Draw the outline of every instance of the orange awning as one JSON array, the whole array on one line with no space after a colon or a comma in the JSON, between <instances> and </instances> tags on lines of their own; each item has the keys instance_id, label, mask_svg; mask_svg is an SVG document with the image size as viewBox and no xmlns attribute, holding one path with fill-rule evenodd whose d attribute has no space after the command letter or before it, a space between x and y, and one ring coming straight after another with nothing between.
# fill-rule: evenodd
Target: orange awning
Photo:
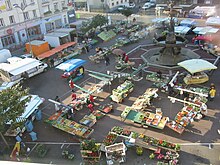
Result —
<instances>
[{"instance_id":1,"label":"orange awning","mask_svg":"<svg viewBox=\"0 0 220 165\"><path fill-rule=\"evenodd\" d=\"M51 56L58 52L59 52L68 47L77 44L74 42L69 42L67 43L66 43L55 48L44 53L37 56L39 59L43 59Z\"/></svg>"}]
</instances>

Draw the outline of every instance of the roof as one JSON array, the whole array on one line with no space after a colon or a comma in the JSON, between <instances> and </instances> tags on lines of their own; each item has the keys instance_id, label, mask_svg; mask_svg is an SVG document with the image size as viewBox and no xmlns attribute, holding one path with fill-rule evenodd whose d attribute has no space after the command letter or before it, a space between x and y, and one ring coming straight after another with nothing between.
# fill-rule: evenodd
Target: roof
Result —
<instances>
[{"instance_id":1,"label":"roof","mask_svg":"<svg viewBox=\"0 0 220 165\"><path fill-rule=\"evenodd\" d=\"M30 42L32 46L33 45L37 45L35 46L41 45L45 43L47 43L47 41L38 40L34 40ZM30 43L25 43L28 44Z\"/></svg>"},{"instance_id":2,"label":"roof","mask_svg":"<svg viewBox=\"0 0 220 165\"><path fill-rule=\"evenodd\" d=\"M68 47L77 44L74 42L70 42L66 43L55 48L44 53L37 56L39 59L43 59L51 56L58 52L63 50L64 49Z\"/></svg>"},{"instance_id":3,"label":"roof","mask_svg":"<svg viewBox=\"0 0 220 165\"><path fill-rule=\"evenodd\" d=\"M66 61L57 66L56 68L67 72L71 71L81 66L86 63L86 61L81 59L73 59Z\"/></svg>"},{"instance_id":4,"label":"roof","mask_svg":"<svg viewBox=\"0 0 220 165\"><path fill-rule=\"evenodd\" d=\"M5 63L1 63L0 65L0 69L1 69L8 72L13 75L17 75L22 73L42 64L42 62L38 60L31 58L24 58L26 59L21 59L21 60L17 62L13 62L12 64Z\"/></svg>"},{"instance_id":5,"label":"roof","mask_svg":"<svg viewBox=\"0 0 220 165\"><path fill-rule=\"evenodd\" d=\"M207 26L208 27L195 27L197 28L193 29L193 33L194 32L198 34L214 33L218 32L219 29L217 28L215 28Z\"/></svg>"},{"instance_id":6,"label":"roof","mask_svg":"<svg viewBox=\"0 0 220 165\"><path fill-rule=\"evenodd\" d=\"M185 34L189 32L191 28L190 28L186 26L177 26L173 27L175 28L175 33Z\"/></svg>"},{"instance_id":7,"label":"roof","mask_svg":"<svg viewBox=\"0 0 220 165\"><path fill-rule=\"evenodd\" d=\"M183 25L187 26L191 26L196 24L196 21L191 19L185 19L181 21L180 24L180 25L185 26Z\"/></svg>"},{"instance_id":8,"label":"roof","mask_svg":"<svg viewBox=\"0 0 220 165\"><path fill-rule=\"evenodd\" d=\"M55 32L64 33L62 32L68 33L73 31L77 31L76 30L75 28L63 28L59 29L56 29Z\"/></svg>"},{"instance_id":9,"label":"roof","mask_svg":"<svg viewBox=\"0 0 220 165\"><path fill-rule=\"evenodd\" d=\"M220 17L209 17L206 21L206 25L216 25L220 26Z\"/></svg>"},{"instance_id":10,"label":"roof","mask_svg":"<svg viewBox=\"0 0 220 165\"><path fill-rule=\"evenodd\" d=\"M54 37L64 37L68 35L68 34L63 33L51 32L53 33L48 33L43 36L48 37L46 36Z\"/></svg>"},{"instance_id":11,"label":"roof","mask_svg":"<svg viewBox=\"0 0 220 165\"><path fill-rule=\"evenodd\" d=\"M19 117L22 118L26 118L26 119L37 109L39 105L43 103L43 99L41 98L37 95L31 95L31 99L28 103L23 114Z\"/></svg>"}]
</instances>

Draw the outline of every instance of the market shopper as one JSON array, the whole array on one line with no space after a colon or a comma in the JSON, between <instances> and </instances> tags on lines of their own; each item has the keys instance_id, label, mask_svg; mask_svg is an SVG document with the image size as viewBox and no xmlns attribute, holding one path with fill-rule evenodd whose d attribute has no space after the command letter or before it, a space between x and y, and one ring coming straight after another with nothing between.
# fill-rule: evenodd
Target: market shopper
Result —
<instances>
[{"instance_id":1,"label":"market shopper","mask_svg":"<svg viewBox=\"0 0 220 165\"><path fill-rule=\"evenodd\" d=\"M209 92L210 101L213 101L216 95L216 89L213 87L212 87Z\"/></svg>"},{"instance_id":2,"label":"market shopper","mask_svg":"<svg viewBox=\"0 0 220 165\"><path fill-rule=\"evenodd\" d=\"M89 106L88 107L91 113L94 111L94 107L92 103L91 103L87 105Z\"/></svg>"},{"instance_id":3,"label":"market shopper","mask_svg":"<svg viewBox=\"0 0 220 165\"><path fill-rule=\"evenodd\" d=\"M106 66L110 65L110 60L108 56L106 54L104 57Z\"/></svg>"}]
</instances>

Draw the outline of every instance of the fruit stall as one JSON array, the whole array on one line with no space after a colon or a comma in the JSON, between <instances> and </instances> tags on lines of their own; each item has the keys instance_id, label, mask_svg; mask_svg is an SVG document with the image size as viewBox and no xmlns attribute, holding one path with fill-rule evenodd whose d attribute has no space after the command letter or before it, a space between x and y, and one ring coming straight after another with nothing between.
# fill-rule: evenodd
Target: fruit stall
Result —
<instances>
[{"instance_id":1,"label":"fruit stall","mask_svg":"<svg viewBox=\"0 0 220 165\"><path fill-rule=\"evenodd\" d=\"M145 127L149 127L147 126L153 127L159 129L163 129L165 127L167 120L168 122L168 117L164 117L160 114L148 112L138 112L132 109L134 108L131 107L126 107L124 111L122 112L121 117L125 122L126 119L132 121L133 123L137 123Z\"/></svg>"},{"instance_id":2,"label":"fruit stall","mask_svg":"<svg viewBox=\"0 0 220 165\"><path fill-rule=\"evenodd\" d=\"M118 126L114 126L116 127L113 127L109 133L109 134L113 134L117 137L121 137L125 139L125 144L133 144L133 146L137 146L140 148L145 148L154 152L149 155L150 160L155 158L160 162L166 162L172 164L176 163L177 164L179 160L178 158L179 158L180 145L179 144L175 144L165 140L159 139L143 134L138 133L133 131L128 130Z\"/></svg>"},{"instance_id":3,"label":"fruit stall","mask_svg":"<svg viewBox=\"0 0 220 165\"><path fill-rule=\"evenodd\" d=\"M118 103L122 102L124 98L126 98L130 92L131 93L133 90L134 84L130 81L126 80L124 83L117 87L117 89L113 89L112 91L112 95L110 96L113 102L114 101Z\"/></svg>"},{"instance_id":4,"label":"fruit stall","mask_svg":"<svg viewBox=\"0 0 220 165\"><path fill-rule=\"evenodd\" d=\"M93 133L94 129L92 129L86 126L80 124L74 121L67 119L63 117L62 116L62 112L57 112L48 118L47 121L49 123L54 127L59 129L70 134L78 136L78 137L87 138Z\"/></svg>"},{"instance_id":5,"label":"fruit stall","mask_svg":"<svg viewBox=\"0 0 220 165\"><path fill-rule=\"evenodd\" d=\"M139 111L143 110L148 106L150 105L150 101L153 97L157 96L157 93L158 89L156 88L148 88L143 95L139 96L134 103L133 102L132 108Z\"/></svg>"},{"instance_id":6,"label":"fruit stall","mask_svg":"<svg viewBox=\"0 0 220 165\"><path fill-rule=\"evenodd\" d=\"M79 122L79 123L84 125L88 127L92 127L96 122L96 117L95 114L94 116L92 112L90 115L85 115Z\"/></svg>"},{"instance_id":7,"label":"fruit stall","mask_svg":"<svg viewBox=\"0 0 220 165\"><path fill-rule=\"evenodd\" d=\"M83 159L84 164L85 163L92 164L98 163L100 160L101 154L100 147L100 143L96 143L94 139L90 139L92 140L85 140L80 143L80 149L81 155Z\"/></svg>"}]
</instances>

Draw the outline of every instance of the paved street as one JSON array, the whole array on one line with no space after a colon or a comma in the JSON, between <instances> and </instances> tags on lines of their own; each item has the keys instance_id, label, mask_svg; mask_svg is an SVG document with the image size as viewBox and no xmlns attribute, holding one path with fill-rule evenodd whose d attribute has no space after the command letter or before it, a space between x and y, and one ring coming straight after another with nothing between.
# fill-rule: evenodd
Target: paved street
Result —
<instances>
[{"instance_id":1,"label":"paved street","mask_svg":"<svg viewBox=\"0 0 220 165\"><path fill-rule=\"evenodd\" d=\"M99 142L101 142L113 126L119 126L154 137L167 140L176 143L180 143L182 148L180 156L180 164L187 165L206 165L211 164L216 165L220 164L220 142L219 135L217 132L220 126L219 122L220 114L219 90L220 88L219 79L220 69L217 69L210 78L210 82L202 85L209 86L211 81L215 83L217 90L217 95L214 101L208 103L209 113L203 120L195 122L189 127L187 131L180 135L167 128L160 130L153 128L141 128L128 122L122 122L120 118L121 113L127 105L130 106L138 96L139 96L148 88L153 84L145 79L135 83L134 91L120 104L113 103L114 112L107 115L93 126L95 130L91 137L96 139ZM29 154L33 162L38 162L56 164L80 164L81 160L78 143L80 139L54 128L43 121L34 121L34 131L38 133L38 139L36 143L35 142L31 142L29 135L25 134L24 141L33 149L36 144L37 143L45 143L49 149L49 151L46 157L42 159L36 158L34 150ZM50 98L53 99L58 95L64 103L68 103L70 99L70 94L71 92L67 80L61 78L62 72L54 68L52 68L46 72L32 78L28 82L26 86L30 87L30 94L36 94L46 99L46 100L40 108L43 112L43 119L46 119L55 112L54 105L46 101ZM167 98L167 94L159 93L160 100L156 100L151 103L156 107L162 107L165 116L174 117L183 105L179 103L172 104ZM115 70L114 64L115 64L114 55L110 56L111 65L106 67L103 60L100 64L95 64L88 60L88 56L95 54L95 50L93 49L86 54L82 54L79 58L87 60L85 67L87 70L91 70L106 73L107 70ZM148 159L149 151L145 150L143 155L145 156L137 157L134 149L129 148L127 154L127 162L124 164L133 165L156 164L156 162ZM96 104L101 104L105 102L110 102L109 96L111 93L111 89L113 89L119 85L118 80L115 80L111 87L106 87L98 100L96 100ZM76 83L82 87L86 87L97 82L86 73L84 78ZM71 150L76 156L75 160L71 161L66 160L61 157L61 150L65 148ZM140 42L121 48L127 52L128 52L135 48L140 44L145 45L152 44L152 42L149 38ZM89 114L88 108L86 108L76 113L75 121L79 121L85 114ZM137 17L137 21L142 21L149 24L152 16L141 16ZM196 50L196 48L190 48L201 54L202 58L213 58L213 56L207 54L201 50ZM101 43L97 46L104 47L111 45L115 42L115 38L107 42ZM134 58L139 58L138 50L129 55L131 59ZM143 61L134 60L136 66ZM117 19L122 19L125 17L116 15ZM105 161L104 153L102 159L103 165ZM212 144L210 149L208 144ZM86 16L81 13L82 17Z\"/></svg>"}]
</instances>

